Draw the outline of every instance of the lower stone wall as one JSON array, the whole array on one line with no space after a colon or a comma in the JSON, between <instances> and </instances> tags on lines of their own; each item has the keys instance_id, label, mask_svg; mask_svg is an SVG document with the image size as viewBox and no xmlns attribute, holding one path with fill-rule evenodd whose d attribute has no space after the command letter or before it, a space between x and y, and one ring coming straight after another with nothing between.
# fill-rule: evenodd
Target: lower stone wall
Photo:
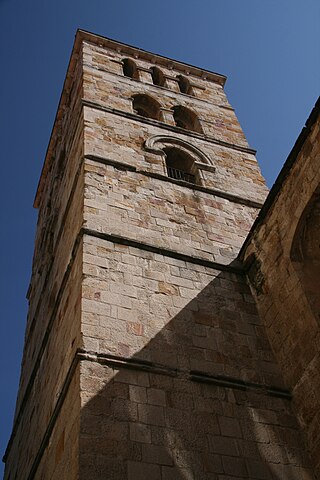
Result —
<instances>
[{"instance_id":1,"label":"lower stone wall","mask_svg":"<svg viewBox=\"0 0 320 480\"><path fill-rule=\"evenodd\" d=\"M141 480L224 480L245 478L254 479L271 479L310 480L314 478L310 468L309 460L303 449L300 434L288 399L277 398L256 390L240 390L195 382L183 375L174 376L119 368L115 369L95 362L83 361L81 367L82 406L80 444L80 480Z\"/></svg>"},{"instance_id":2,"label":"lower stone wall","mask_svg":"<svg viewBox=\"0 0 320 480\"><path fill-rule=\"evenodd\" d=\"M244 276L236 267L218 268L172 257L104 239L91 233L83 235L84 269L82 314L83 358L81 365L81 388L80 479L138 480L148 478L155 480L227 480L232 478L310 480L314 478L309 468L309 460L291 408L290 395L287 391L272 353Z\"/></svg>"}]
</instances>

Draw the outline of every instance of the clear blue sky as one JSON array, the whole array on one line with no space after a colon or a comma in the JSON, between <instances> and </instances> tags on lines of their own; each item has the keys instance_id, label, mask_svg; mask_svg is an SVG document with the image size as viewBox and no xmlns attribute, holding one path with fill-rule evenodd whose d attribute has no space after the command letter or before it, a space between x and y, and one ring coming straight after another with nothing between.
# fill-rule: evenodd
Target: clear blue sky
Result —
<instances>
[{"instance_id":1,"label":"clear blue sky","mask_svg":"<svg viewBox=\"0 0 320 480\"><path fill-rule=\"evenodd\" d=\"M320 43L318 30L320 22L320 0L140 0L0 0L1 98L1 219L1 326L0 366L1 370L0 421L0 450L2 455L10 433L19 375L27 308L25 297L30 276L36 214L32 205L64 78L75 32L78 27L148 50L227 75L226 91L252 147L258 150L257 156L267 183L271 186L305 121L319 93L320 77Z\"/></svg>"}]
</instances>

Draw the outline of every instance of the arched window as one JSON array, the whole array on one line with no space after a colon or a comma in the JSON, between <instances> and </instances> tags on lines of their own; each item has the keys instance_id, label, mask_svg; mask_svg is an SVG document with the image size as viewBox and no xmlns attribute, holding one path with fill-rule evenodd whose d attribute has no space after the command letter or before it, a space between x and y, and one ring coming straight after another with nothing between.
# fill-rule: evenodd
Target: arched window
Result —
<instances>
[{"instance_id":1,"label":"arched window","mask_svg":"<svg viewBox=\"0 0 320 480\"><path fill-rule=\"evenodd\" d=\"M185 76L179 75L177 77L179 86L181 93L183 93L191 95L193 94L191 84L190 86L190 82Z\"/></svg>"},{"instance_id":2,"label":"arched window","mask_svg":"<svg viewBox=\"0 0 320 480\"><path fill-rule=\"evenodd\" d=\"M291 253L291 257L305 294L311 308L318 322L320 323L320 288L319 284L320 272L320 244L319 240L320 236L320 186L308 203L302 215L297 228L293 242Z\"/></svg>"},{"instance_id":3,"label":"arched window","mask_svg":"<svg viewBox=\"0 0 320 480\"><path fill-rule=\"evenodd\" d=\"M192 144L180 138L168 136L169 135L155 135L148 138L145 143L145 148L147 151L157 155L161 155L164 170L169 177L186 181L190 183L202 184L204 179L203 175L203 171L215 172L215 166L213 165L211 160L207 155Z\"/></svg>"},{"instance_id":4,"label":"arched window","mask_svg":"<svg viewBox=\"0 0 320 480\"><path fill-rule=\"evenodd\" d=\"M161 118L160 104L150 96L143 94L138 94L133 97L133 109L135 113L144 117L153 119L160 120Z\"/></svg>"},{"instance_id":5,"label":"arched window","mask_svg":"<svg viewBox=\"0 0 320 480\"><path fill-rule=\"evenodd\" d=\"M172 146L163 148L166 158L166 163L167 173L169 177L176 179L185 181L191 183L196 183L194 168L194 162L192 157L184 151Z\"/></svg>"},{"instance_id":6,"label":"arched window","mask_svg":"<svg viewBox=\"0 0 320 480\"><path fill-rule=\"evenodd\" d=\"M194 112L184 107L180 106L176 106L173 110L173 114L176 125L177 126L182 128L200 133L203 133L201 125L197 116Z\"/></svg>"},{"instance_id":7,"label":"arched window","mask_svg":"<svg viewBox=\"0 0 320 480\"><path fill-rule=\"evenodd\" d=\"M160 86L164 86L165 84L165 77L162 71L157 67L152 67L151 69L151 73L154 86L155 85Z\"/></svg>"},{"instance_id":8,"label":"arched window","mask_svg":"<svg viewBox=\"0 0 320 480\"><path fill-rule=\"evenodd\" d=\"M134 61L131 59L126 58L125 60L124 58L122 62L123 66L123 72L125 76L135 79L139 80L139 76L138 72L137 67Z\"/></svg>"}]
</instances>

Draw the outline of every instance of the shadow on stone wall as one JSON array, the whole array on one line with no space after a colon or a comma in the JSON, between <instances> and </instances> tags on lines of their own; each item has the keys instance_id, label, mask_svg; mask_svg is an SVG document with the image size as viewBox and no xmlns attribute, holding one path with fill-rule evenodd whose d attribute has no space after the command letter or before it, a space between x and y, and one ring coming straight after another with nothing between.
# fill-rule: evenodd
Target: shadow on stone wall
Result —
<instances>
[{"instance_id":1,"label":"shadow on stone wall","mask_svg":"<svg viewBox=\"0 0 320 480\"><path fill-rule=\"evenodd\" d=\"M288 480L311 480L313 477L300 433L288 399L282 398L261 385L285 388L255 309L250 292L243 277L222 272L164 326L159 325L159 332L153 339L146 339L146 346L131 357L131 362L141 364L141 370L134 368L115 368L112 363L104 364L82 360L82 386L84 403L81 420L80 459L80 479L111 480L226 480L238 478ZM215 384L211 377L229 377L240 380L229 388ZM159 311L169 307L168 295L159 294ZM248 389L241 381L256 383ZM205 375L210 376L208 383Z\"/></svg>"}]
</instances>

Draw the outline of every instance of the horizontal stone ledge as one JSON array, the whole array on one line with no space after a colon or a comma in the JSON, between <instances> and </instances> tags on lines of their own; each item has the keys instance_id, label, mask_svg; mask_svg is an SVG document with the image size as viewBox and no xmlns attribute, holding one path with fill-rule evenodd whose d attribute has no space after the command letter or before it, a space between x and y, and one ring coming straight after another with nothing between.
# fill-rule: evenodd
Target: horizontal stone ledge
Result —
<instances>
[{"instance_id":1,"label":"horizontal stone ledge","mask_svg":"<svg viewBox=\"0 0 320 480\"><path fill-rule=\"evenodd\" d=\"M85 360L107 365L113 368L120 369L120 368L137 370L157 374L166 375L183 378L189 377L190 380L200 383L205 383L224 388L231 388L244 391L253 390L258 390L262 393L269 395L291 400L292 396L289 391L275 386L258 383L250 382L238 378L216 375L218 376L209 375L200 371L187 371L170 367L141 359L132 357L123 357L89 351L82 349L78 349L77 354L79 361Z\"/></svg>"},{"instance_id":2,"label":"horizontal stone ledge","mask_svg":"<svg viewBox=\"0 0 320 480\"><path fill-rule=\"evenodd\" d=\"M241 263L236 260L232 262L234 264L224 264L202 258L180 253L176 251L153 245L117 235L105 233L86 228L82 228L82 234L108 241L113 243L130 246L142 250L147 251L186 262L199 265L221 271L238 274L245 274Z\"/></svg>"},{"instance_id":3,"label":"horizontal stone ledge","mask_svg":"<svg viewBox=\"0 0 320 480\"><path fill-rule=\"evenodd\" d=\"M82 105L91 108L134 120L168 130L191 137L197 138L204 141L235 150L254 155L256 154L256 150L249 147L238 145L221 140L202 134L201 134L172 125L156 120L150 119L133 113L120 110L104 106L92 101L82 98Z\"/></svg>"},{"instance_id":4,"label":"horizontal stone ledge","mask_svg":"<svg viewBox=\"0 0 320 480\"><path fill-rule=\"evenodd\" d=\"M250 382L235 378L224 376L212 376L199 371L190 371L190 380L201 383L206 383L226 388L231 388L245 391L250 390L258 390L268 395L283 398L290 400L292 399L292 394L287 390L283 389L274 386L257 383Z\"/></svg>"},{"instance_id":5,"label":"horizontal stone ledge","mask_svg":"<svg viewBox=\"0 0 320 480\"><path fill-rule=\"evenodd\" d=\"M258 209L262 208L263 204L247 198L243 198L236 195L225 192L219 190L206 187L186 182L182 180L178 180L158 173L138 169L134 166L123 162L121 162L97 155L87 154L83 158L102 164L113 166L118 169L123 170L131 171L141 175L153 178L182 186L189 189L199 191L228 200L232 202ZM208 166L200 163L200 169L209 170L217 167Z\"/></svg>"},{"instance_id":6,"label":"horizontal stone ledge","mask_svg":"<svg viewBox=\"0 0 320 480\"><path fill-rule=\"evenodd\" d=\"M132 358L115 356L110 354L106 354L83 350L84 349L79 349L77 353L78 359L81 361L87 361L96 362L100 364L104 364L117 369L123 368L136 370L170 376L177 376L177 369L176 369L152 362L141 359Z\"/></svg>"}]
</instances>

